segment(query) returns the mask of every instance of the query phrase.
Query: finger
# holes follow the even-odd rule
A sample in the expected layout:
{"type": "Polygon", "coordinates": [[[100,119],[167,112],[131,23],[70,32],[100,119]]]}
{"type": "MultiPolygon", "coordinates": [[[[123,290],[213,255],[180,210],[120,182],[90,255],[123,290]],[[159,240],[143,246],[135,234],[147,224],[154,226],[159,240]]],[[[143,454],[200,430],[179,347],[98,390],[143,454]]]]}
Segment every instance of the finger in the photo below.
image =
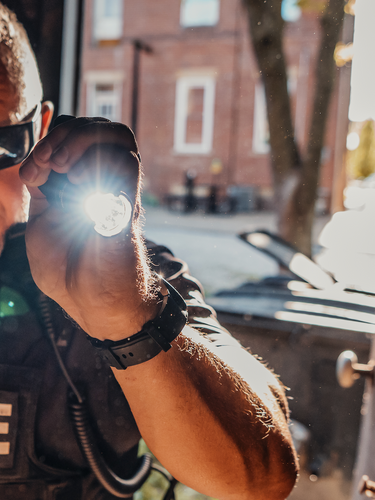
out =
{"type": "Polygon", "coordinates": [[[72,131],[76,130],[78,131],[82,126],[93,123],[102,122],[111,123],[107,119],[98,117],[94,118],[81,117],[76,119],[71,119],[56,126],[49,132],[47,136],[39,141],[34,148],[32,154],[33,159],[37,164],[41,163],[43,165],[49,161],[52,154],[72,131]]]}
{"type": "Polygon", "coordinates": [[[39,215],[45,211],[49,207],[49,203],[41,192],[36,188],[28,188],[31,196],[30,204],[29,209],[29,220],[39,215]]]}
{"type": "Polygon", "coordinates": [[[34,149],[32,153],[22,164],[20,170],[20,176],[27,186],[39,186],[45,182],[51,168],[60,173],[67,173],[71,168],[82,156],[89,147],[94,144],[107,143],[120,144],[132,151],[138,153],[138,147],[133,133],[127,126],[119,123],[113,123],[106,120],[93,121],[94,119],[84,119],[72,120],[61,125],[52,130],[48,136],[41,141],[34,149]]]}
{"type": "Polygon", "coordinates": [[[68,178],[71,183],[77,185],[82,184],[91,185],[94,189],[109,192],[118,193],[122,191],[126,192],[134,202],[135,196],[137,192],[140,169],[140,165],[138,157],[133,153],[121,146],[106,143],[101,145],[96,144],[90,147],[76,164],[72,168],[68,173],[68,178]]]}
{"type": "Polygon", "coordinates": [[[91,123],[84,125],[68,134],[56,150],[52,153],[50,160],[50,168],[66,174],[80,159],[86,150],[94,145],[105,144],[117,144],[137,154],[138,148],[133,132],[125,125],[111,122],[109,123],[91,123]]]}
{"type": "Polygon", "coordinates": [[[53,152],[64,139],[72,130],[77,129],[83,124],[93,120],[88,118],[77,118],[79,119],[70,120],[59,125],[50,131],[48,135],[37,143],[34,147],[30,155],[22,162],[19,173],[21,178],[27,186],[35,186],[43,184],[47,178],[50,170],[50,158],[53,152]]]}

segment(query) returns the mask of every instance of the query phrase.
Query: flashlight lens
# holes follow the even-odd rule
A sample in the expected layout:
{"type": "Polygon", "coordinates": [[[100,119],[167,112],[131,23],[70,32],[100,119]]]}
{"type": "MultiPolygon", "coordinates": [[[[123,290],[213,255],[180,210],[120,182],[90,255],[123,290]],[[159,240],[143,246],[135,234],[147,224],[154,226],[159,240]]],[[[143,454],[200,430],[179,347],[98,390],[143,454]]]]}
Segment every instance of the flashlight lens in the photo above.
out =
{"type": "Polygon", "coordinates": [[[124,195],[115,196],[111,193],[105,194],[98,192],[89,196],[85,202],[85,210],[90,219],[95,223],[94,229],[97,233],[108,237],[118,234],[129,224],[132,214],[132,206],[128,199],[124,195]]]}

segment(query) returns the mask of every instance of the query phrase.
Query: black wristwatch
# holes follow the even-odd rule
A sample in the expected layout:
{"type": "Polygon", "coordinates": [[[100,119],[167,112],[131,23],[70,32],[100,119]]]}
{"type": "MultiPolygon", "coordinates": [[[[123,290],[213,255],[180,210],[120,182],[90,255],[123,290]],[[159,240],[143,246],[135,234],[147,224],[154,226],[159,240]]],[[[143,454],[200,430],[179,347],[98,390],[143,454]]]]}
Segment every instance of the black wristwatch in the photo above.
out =
{"type": "Polygon", "coordinates": [[[161,309],[157,317],[145,323],[141,331],[127,338],[117,341],[106,340],[102,341],[88,336],[91,343],[94,346],[101,356],[109,365],[118,369],[125,369],[131,366],[142,363],[151,359],[162,351],[168,351],[171,347],[171,343],[181,332],[187,321],[187,307],[185,302],[177,290],[161,277],[159,277],[169,292],[166,296],[161,295],[162,302],[161,309]]]}

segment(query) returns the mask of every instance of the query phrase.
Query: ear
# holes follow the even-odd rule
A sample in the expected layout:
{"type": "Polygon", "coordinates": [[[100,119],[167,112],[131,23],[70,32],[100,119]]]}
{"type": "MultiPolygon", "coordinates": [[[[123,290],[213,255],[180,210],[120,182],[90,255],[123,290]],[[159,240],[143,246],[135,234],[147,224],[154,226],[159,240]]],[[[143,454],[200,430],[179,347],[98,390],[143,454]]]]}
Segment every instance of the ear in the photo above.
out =
{"type": "Polygon", "coordinates": [[[54,110],[54,106],[52,102],[50,101],[46,101],[42,103],[41,116],[42,114],[42,123],[41,128],[40,135],[39,139],[43,138],[47,133],[49,128],[49,126],[52,120],[54,110]]]}

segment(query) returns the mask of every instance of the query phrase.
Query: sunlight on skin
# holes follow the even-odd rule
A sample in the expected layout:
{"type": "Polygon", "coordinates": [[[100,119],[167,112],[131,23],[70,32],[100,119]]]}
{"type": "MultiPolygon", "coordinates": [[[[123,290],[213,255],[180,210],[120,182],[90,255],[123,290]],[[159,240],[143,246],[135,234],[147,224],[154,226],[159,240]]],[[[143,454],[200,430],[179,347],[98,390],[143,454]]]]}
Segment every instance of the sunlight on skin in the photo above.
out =
{"type": "MultiPolygon", "coordinates": [[[[297,467],[284,416],[271,389],[279,386],[274,376],[262,365],[245,351],[236,349],[215,347],[209,340],[203,339],[195,330],[187,329],[191,338],[215,355],[219,353],[226,366],[221,365],[222,377],[217,377],[216,363],[201,363],[199,359],[177,349],[163,353],[148,362],[116,374],[136,418],[137,424],[142,423],[148,437],[158,445],[161,455],[168,457],[183,478],[190,463],[200,479],[197,486],[224,493],[220,498],[253,498],[259,500],[271,498],[285,498],[293,486],[296,477],[297,467]],[[226,367],[235,367],[243,373],[243,379],[249,383],[249,398],[245,396],[227,373],[226,367]],[[228,427],[231,421],[247,422],[261,433],[245,435],[246,452],[238,453],[243,449],[238,444],[247,427],[242,425],[228,427]],[[165,438],[170,436],[174,440],[181,462],[176,461],[165,438]],[[216,409],[224,407],[227,417],[218,422],[216,409]],[[224,448],[229,464],[223,463],[220,453],[224,448]],[[228,465],[231,469],[230,479],[223,477],[228,465]],[[270,451],[270,460],[264,462],[264,452],[270,451]],[[251,463],[253,471],[246,467],[245,460],[251,463]],[[192,415],[186,419],[186,407],[192,415]],[[183,459],[186,455],[191,458],[188,463],[183,459]],[[256,405],[259,398],[260,416],[256,405]],[[240,400],[240,406],[230,404],[240,400]],[[160,394],[164,396],[162,408],[160,394]],[[212,428],[219,433],[213,436],[212,428]],[[276,431],[270,430],[274,423],[276,431]],[[233,409],[238,412],[233,418],[233,409]],[[263,422],[263,413],[268,420],[263,422]],[[211,452],[211,443],[216,453],[211,452]],[[208,405],[213,400],[216,405],[208,405]]],[[[38,186],[48,178],[51,162],[58,166],[57,170],[69,172],[96,137],[80,129],[82,141],[74,134],[69,138],[69,124],[64,124],[67,135],[61,138],[56,130],[36,148],[24,167],[23,174],[32,195],[31,218],[26,236],[28,254],[35,282],[54,299],[92,336],[117,340],[123,337],[125,331],[129,334],[137,332],[158,312],[156,297],[146,302],[139,292],[139,269],[143,263],[140,256],[141,246],[135,249],[136,231],[105,241],[93,232],[83,243],[75,241],[77,231],[66,231],[73,226],[68,215],[49,205],[46,200],[40,197],[38,186]],[[57,146],[64,140],[64,149],[57,150],[48,142],[55,136],[57,146]],[[62,161],[61,154],[69,150],[71,154],[67,163],[62,161]],[[77,244],[77,253],[72,254],[72,241],[77,244]]],[[[109,138],[137,151],[134,137],[119,124],[100,123],[97,128],[106,130],[109,138]]],[[[0,119],[8,123],[9,115],[20,109],[2,100],[0,91],[0,119]]],[[[138,183],[139,164],[132,159],[129,168],[134,193],[138,183]]],[[[21,197],[25,188],[18,177],[18,167],[9,170],[21,197]]],[[[48,128],[49,120],[44,119],[42,131],[48,128]]],[[[52,113],[51,106],[47,111],[50,120],[52,113]]],[[[78,126],[76,121],[72,126],[72,132],[78,126]]]]}
{"type": "Polygon", "coordinates": [[[219,356],[224,363],[235,372],[240,372],[245,381],[249,384],[253,393],[261,399],[267,406],[269,410],[273,412],[280,411],[270,390],[270,386],[274,386],[275,382],[274,375],[259,361],[253,357],[248,356],[248,354],[244,349],[240,350],[237,348],[226,345],[222,348],[212,343],[200,335],[197,330],[187,326],[183,331],[183,334],[198,344],[202,345],[215,356],[219,356]]]}

